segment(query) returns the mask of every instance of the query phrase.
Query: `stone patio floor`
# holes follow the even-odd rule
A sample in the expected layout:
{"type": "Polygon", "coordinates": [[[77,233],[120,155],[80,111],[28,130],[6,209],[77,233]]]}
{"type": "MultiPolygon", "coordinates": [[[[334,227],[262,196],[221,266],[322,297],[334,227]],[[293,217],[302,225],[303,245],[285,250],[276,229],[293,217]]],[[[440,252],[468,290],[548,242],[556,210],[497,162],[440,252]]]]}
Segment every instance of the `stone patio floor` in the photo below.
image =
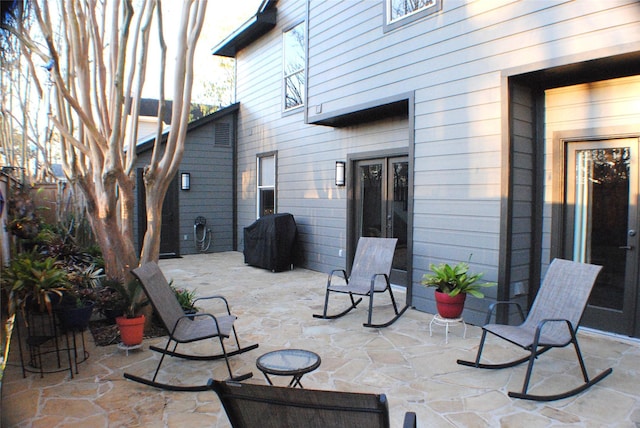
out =
{"type": "MultiPolygon", "coordinates": [[[[438,327],[429,335],[430,314],[410,309],[392,326],[380,330],[362,327],[367,314],[365,305],[342,318],[330,321],[312,318],[312,314],[322,311],[326,274],[298,268],[287,272],[276,273],[244,265],[241,252],[196,255],[159,261],[165,276],[179,286],[195,289],[200,296],[218,294],[226,296],[238,318],[237,328],[242,344],[259,343],[259,348],[230,359],[234,373],[253,371],[254,377],[245,382],[267,383],[255,366],[256,358],[266,352],[282,348],[302,348],[314,351],[322,357],[321,367],[303,378],[305,388],[385,393],[389,401],[392,427],[400,427],[405,411],[416,412],[419,427],[551,427],[555,426],[596,427],[640,427],[640,341],[581,330],[579,338],[590,376],[609,366],[614,368],[613,374],[586,392],[573,398],[544,403],[510,399],[506,391],[521,389],[525,367],[491,371],[463,367],[456,364],[458,358],[473,359],[479,342],[481,328],[469,326],[465,339],[460,326],[452,326],[445,345],[444,327],[438,327]]],[[[214,392],[167,392],[123,379],[123,371],[150,376],[157,365],[158,354],[148,349],[151,344],[163,345],[165,338],[145,339],[142,349],[126,353],[115,346],[94,347],[90,333],[86,333],[90,358],[79,366],[79,374],[70,379],[69,372],[22,377],[16,347],[12,350],[3,381],[2,402],[2,427],[19,427],[229,427],[229,422],[214,392]]],[[[536,364],[530,392],[557,392],[581,380],[573,352],[567,348],[548,352],[536,364]]],[[[228,376],[223,361],[199,362],[168,359],[160,375],[160,381],[198,385],[210,378],[222,379],[228,376]]],[[[502,361],[522,351],[497,339],[489,338],[485,353],[488,358],[502,361]]],[[[383,321],[392,311],[387,296],[375,295],[374,321],[383,321]]],[[[331,297],[331,307],[346,306],[346,296],[331,297]]],[[[205,352],[199,344],[191,345],[196,352],[205,352]]],[[[275,378],[284,385],[289,379],[275,378]]]]}

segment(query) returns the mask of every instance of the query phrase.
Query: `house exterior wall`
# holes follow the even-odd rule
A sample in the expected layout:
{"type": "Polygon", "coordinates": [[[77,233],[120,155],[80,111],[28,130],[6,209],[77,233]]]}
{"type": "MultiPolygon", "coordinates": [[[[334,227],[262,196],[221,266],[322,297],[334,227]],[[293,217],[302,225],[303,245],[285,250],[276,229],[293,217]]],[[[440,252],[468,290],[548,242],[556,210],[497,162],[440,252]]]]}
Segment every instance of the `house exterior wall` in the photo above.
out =
{"type": "MultiPolygon", "coordinates": [[[[218,252],[235,250],[234,233],[234,203],[233,162],[235,142],[235,131],[234,114],[229,114],[217,120],[210,121],[203,125],[188,130],[183,157],[178,175],[183,172],[190,173],[191,185],[189,191],[179,191],[180,255],[185,255],[198,253],[194,240],[194,222],[197,216],[206,218],[206,227],[211,230],[212,235],[211,244],[206,252],[218,252]]],[[[148,150],[139,154],[136,164],[138,168],[148,165],[152,152],[148,150]]],[[[136,211],[135,225],[137,234],[138,219],[136,211]]]]}
{"type": "MultiPolygon", "coordinates": [[[[407,148],[413,164],[413,203],[412,306],[434,312],[433,292],[417,285],[431,263],[471,260],[472,270],[485,272],[485,280],[498,280],[505,198],[505,182],[512,179],[513,231],[510,245],[513,261],[510,279],[526,287],[532,255],[530,233],[534,216],[530,194],[535,191],[535,172],[532,168],[532,144],[537,134],[531,119],[536,101],[526,88],[511,88],[521,93],[509,118],[507,76],[549,68],[640,50],[640,6],[637,1],[476,1],[442,0],[442,11],[385,33],[382,1],[279,0],[277,26],[237,54],[237,98],[241,104],[238,131],[238,232],[256,218],[256,154],[277,150],[277,212],[292,212],[301,229],[308,268],[325,271],[348,264],[336,254],[346,241],[348,189],[333,186],[334,161],[368,151],[407,148]],[[290,112],[282,112],[282,32],[304,20],[308,27],[308,64],[305,108],[290,112]],[[413,117],[338,128],[311,124],[363,105],[373,105],[400,94],[411,94],[413,117]],[[513,129],[513,160],[503,148],[513,129]],[[505,162],[515,162],[514,177],[505,177],[505,162]],[[395,138],[406,131],[406,138],[395,138]]],[[[489,300],[470,302],[470,320],[477,321],[489,301],[496,298],[497,288],[489,290],[489,300]]]]}
{"type": "Polygon", "coordinates": [[[577,136],[582,135],[585,139],[597,137],[608,138],[619,133],[620,128],[635,127],[634,131],[640,132],[640,75],[569,86],[545,91],[545,155],[544,232],[542,246],[544,264],[550,264],[552,220],[552,208],[558,197],[554,193],[554,183],[560,178],[553,171],[558,161],[563,162],[564,153],[554,152],[554,143],[557,134],[571,132],[577,136]]]}

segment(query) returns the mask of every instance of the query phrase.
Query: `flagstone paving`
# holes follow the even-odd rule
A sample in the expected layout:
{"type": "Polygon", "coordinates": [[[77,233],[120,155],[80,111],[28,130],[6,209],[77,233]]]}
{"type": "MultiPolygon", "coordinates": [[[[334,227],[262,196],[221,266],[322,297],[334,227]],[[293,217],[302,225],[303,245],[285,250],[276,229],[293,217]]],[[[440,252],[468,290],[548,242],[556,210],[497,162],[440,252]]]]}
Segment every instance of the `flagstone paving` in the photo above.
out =
{"type": "MultiPolygon", "coordinates": [[[[640,427],[640,342],[582,330],[579,337],[589,372],[593,375],[609,366],[614,368],[613,374],[585,393],[573,398],[544,403],[510,399],[506,392],[521,389],[525,368],[486,371],[456,365],[457,358],[471,359],[475,355],[481,330],[470,325],[464,339],[460,329],[452,327],[445,345],[444,327],[434,327],[433,336],[429,335],[430,314],[410,309],[392,326],[382,329],[365,328],[366,312],[365,305],[344,317],[331,321],[313,318],[312,314],[322,311],[326,274],[299,268],[287,272],[275,273],[245,265],[241,252],[196,255],[159,261],[165,276],[177,285],[197,290],[200,296],[218,294],[226,296],[238,318],[237,327],[242,344],[259,343],[259,348],[231,358],[234,373],[253,371],[254,376],[246,382],[267,383],[254,362],[263,353],[282,348],[304,348],[318,353],[323,360],[319,369],[303,377],[305,388],[385,393],[389,401],[392,427],[400,427],[405,411],[416,411],[419,427],[640,427]]],[[[194,426],[230,427],[229,422],[214,392],[173,392],[163,391],[124,379],[124,371],[151,377],[159,356],[148,348],[152,344],[163,345],[165,338],[145,339],[142,349],[125,353],[116,346],[96,347],[87,332],[89,359],[80,365],[78,374],[71,380],[68,372],[22,377],[16,347],[12,350],[3,382],[2,401],[2,427],[171,427],[194,426]]],[[[530,391],[559,391],[580,380],[580,373],[569,348],[551,351],[537,361],[530,391]]],[[[227,374],[223,361],[195,362],[169,358],[159,376],[161,381],[185,384],[201,384],[210,378],[223,379],[227,374]]],[[[489,338],[485,355],[494,361],[503,360],[520,352],[501,341],[489,338]]],[[[392,310],[386,296],[377,296],[373,322],[390,318],[392,310]]],[[[346,296],[331,297],[331,307],[346,306],[346,296]]],[[[190,345],[195,352],[207,352],[203,344],[190,345]]],[[[288,379],[275,377],[274,383],[286,384],[288,379]]]]}

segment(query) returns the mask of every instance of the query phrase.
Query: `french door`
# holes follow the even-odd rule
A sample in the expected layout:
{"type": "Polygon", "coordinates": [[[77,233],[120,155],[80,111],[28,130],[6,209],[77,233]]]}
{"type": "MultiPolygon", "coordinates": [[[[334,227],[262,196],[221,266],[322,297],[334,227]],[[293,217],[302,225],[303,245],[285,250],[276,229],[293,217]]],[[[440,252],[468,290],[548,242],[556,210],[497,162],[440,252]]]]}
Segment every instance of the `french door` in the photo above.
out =
{"type": "Polygon", "coordinates": [[[583,320],[583,325],[599,329],[632,336],[637,314],[638,285],[637,276],[638,250],[638,211],[637,207],[638,189],[638,138],[622,138],[608,140],[567,142],[566,147],[566,175],[564,249],[564,257],[576,261],[602,265],[603,269],[592,292],[583,320]]]}
{"type": "Polygon", "coordinates": [[[408,200],[409,181],[408,156],[399,156],[357,161],[355,165],[355,233],[354,240],[360,237],[393,237],[398,239],[393,262],[391,280],[394,284],[406,286],[408,282],[407,274],[408,200]]]}

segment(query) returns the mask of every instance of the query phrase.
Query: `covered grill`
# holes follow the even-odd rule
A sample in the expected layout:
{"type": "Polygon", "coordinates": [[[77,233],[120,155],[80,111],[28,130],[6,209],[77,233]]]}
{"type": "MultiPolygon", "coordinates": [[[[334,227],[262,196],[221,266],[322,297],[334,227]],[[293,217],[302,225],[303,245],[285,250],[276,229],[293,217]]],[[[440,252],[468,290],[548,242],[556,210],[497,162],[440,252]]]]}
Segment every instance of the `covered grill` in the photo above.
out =
{"type": "Polygon", "coordinates": [[[276,272],[292,269],[294,264],[297,229],[293,215],[285,213],[262,216],[252,224],[244,228],[244,253],[245,263],[254,266],[267,269],[276,272]]]}

